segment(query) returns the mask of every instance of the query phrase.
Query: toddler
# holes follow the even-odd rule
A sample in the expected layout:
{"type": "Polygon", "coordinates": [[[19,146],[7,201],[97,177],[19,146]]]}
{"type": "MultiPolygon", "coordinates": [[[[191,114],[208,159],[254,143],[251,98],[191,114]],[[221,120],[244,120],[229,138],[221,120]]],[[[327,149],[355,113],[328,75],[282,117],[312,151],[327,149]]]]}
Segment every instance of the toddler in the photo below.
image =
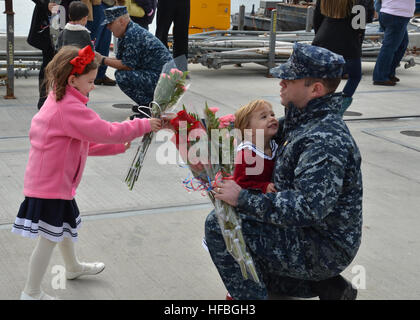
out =
{"type": "Polygon", "coordinates": [[[86,26],[88,20],[89,10],[86,4],[80,1],[72,1],[69,6],[69,22],[65,26],[65,27],[60,33],[57,39],[56,50],[58,51],[62,46],[71,45],[83,48],[88,45],[92,46],[93,50],[93,45],[91,41],[90,32],[85,26],[86,26]]]}
{"type": "Polygon", "coordinates": [[[257,189],[265,193],[276,192],[274,185],[271,181],[275,160],[275,154],[278,146],[272,138],[276,135],[279,125],[270,103],[264,100],[255,100],[240,108],[235,114],[235,127],[241,131],[243,141],[237,148],[237,153],[235,161],[234,179],[238,185],[246,189],[257,189]],[[264,143],[261,146],[256,143],[260,141],[264,143]],[[261,136],[256,139],[259,134],[263,135],[261,136]]]}

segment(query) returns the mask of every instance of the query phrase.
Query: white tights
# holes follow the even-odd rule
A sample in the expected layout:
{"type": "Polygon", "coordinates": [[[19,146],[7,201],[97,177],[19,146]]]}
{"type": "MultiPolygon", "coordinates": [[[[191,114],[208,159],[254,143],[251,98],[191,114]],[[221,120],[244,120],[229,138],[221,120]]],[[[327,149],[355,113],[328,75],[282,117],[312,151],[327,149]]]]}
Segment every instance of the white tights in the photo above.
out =
{"type": "MultiPolygon", "coordinates": [[[[24,291],[28,295],[34,297],[41,295],[41,283],[45,274],[52,255],[53,250],[57,243],[44,238],[45,237],[40,236],[36,246],[30,258],[28,275],[24,291]]],[[[76,257],[74,245],[72,240],[68,238],[64,238],[58,245],[64,260],[66,271],[76,272],[81,271],[83,267],[76,257]]]]}

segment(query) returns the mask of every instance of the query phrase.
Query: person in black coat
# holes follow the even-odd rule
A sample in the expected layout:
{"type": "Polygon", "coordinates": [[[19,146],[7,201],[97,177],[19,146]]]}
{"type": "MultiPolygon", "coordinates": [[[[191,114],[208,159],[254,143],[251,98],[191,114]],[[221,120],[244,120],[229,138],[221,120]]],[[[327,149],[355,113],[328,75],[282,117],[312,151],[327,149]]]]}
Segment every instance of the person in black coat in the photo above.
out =
{"type": "Polygon", "coordinates": [[[35,3],[35,7],[33,13],[30,30],[27,38],[27,42],[32,46],[42,51],[42,58],[43,58],[39,74],[39,98],[37,106],[39,110],[45,101],[47,96],[45,85],[43,84],[44,80],[44,70],[46,66],[52,59],[54,55],[54,47],[51,40],[50,36],[49,25],[49,18],[50,12],[48,8],[49,0],[31,0],[35,3]]]}
{"type": "MultiPolygon", "coordinates": [[[[44,69],[54,56],[55,52],[54,45],[51,40],[49,18],[51,14],[51,8],[56,4],[48,0],[32,0],[35,4],[29,33],[27,39],[28,44],[42,51],[42,56],[43,58],[39,74],[39,99],[37,104],[37,108],[40,109],[47,98],[46,88],[44,82],[44,69]]],[[[66,8],[66,12],[70,3],[75,0],[64,0],[59,3],[66,8]]],[[[68,21],[68,16],[66,13],[66,22],[68,21]]]]}
{"type": "MultiPolygon", "coordinates": [[[[190,0],[158,0],[157,11],[157,26],[155,36],[159,38],[166,47],[168,47],[168,34],[171,24],[174,23],[173,32],[173,56],[174,58],[185,55],[185,62],[188,57],[188,37],[190,14],[190,0]]],[[[177,64],[178,68],[183,71],[187,71],[187,64],[181,66],[177,64]]],[[[182,61],[179,58],[178,61],[182,61]]]]}
{"type": "Polygon", "coordinates": [[[332,0],[318,0],[314,12],[314,17],[313,21],[315,36],[312,45],[322,47],[343,56],[346,62],[345,71],[349,78],[343,90],[343,104],[340,113],[344,114],[345,110],[352,104],[352,97],[355,92],[362,77],[361,64],[362,47],[365,31],[365,26],[360,26],[357,24],[362,22],[357,19],[364,12],[352,13],[352,9],[354,5],[361,5],[364,9],[365,19],[366,23],[372,22],[374,13],[373,0],[344,0],[340,1],[332,0]]]}

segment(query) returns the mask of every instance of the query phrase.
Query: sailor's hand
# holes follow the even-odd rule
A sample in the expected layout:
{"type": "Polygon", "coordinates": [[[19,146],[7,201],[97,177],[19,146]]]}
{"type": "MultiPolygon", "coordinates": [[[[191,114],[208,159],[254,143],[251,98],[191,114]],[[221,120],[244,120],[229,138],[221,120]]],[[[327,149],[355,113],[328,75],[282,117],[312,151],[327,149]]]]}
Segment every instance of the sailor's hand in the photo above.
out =
{"type": "Polygon", "coordinates": [[[270,183],[270,185],[269,183],[266,189],[266,193],[274,193],[278,191],[275,189],[274,183],[270,183]]]}
{"type": "Polygon", "coordinates": [[[100,63],[103,57],[100,53],[95,51],[95,57],[98,62],[99,63],[100,63]]]}
{"type": "Polygon", "coordinates": [[[52,13],[54,14],[57,13],[58,9],[58,4],[54,2],[50,2],[49,4],[48,2],[48,10],[52,13]]]}
{"type": "Polygon", "coordinates": [[[215,198],[224,201],[229,204],[233,206],[237,206],[240,192],[243,189],[233,180],[221,180],[223,181],[217,182],[217,186],[213,188],[213,189],[215,193],[215,198]]]}

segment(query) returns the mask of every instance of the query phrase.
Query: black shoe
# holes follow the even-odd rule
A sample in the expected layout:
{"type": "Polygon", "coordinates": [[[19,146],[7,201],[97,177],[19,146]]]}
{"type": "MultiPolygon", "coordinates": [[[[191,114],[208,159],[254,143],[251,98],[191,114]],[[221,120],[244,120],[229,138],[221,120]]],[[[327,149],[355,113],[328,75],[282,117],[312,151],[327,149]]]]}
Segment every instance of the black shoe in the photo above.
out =
{"type": "Polygon", "coordinates": [[[395,86],[396,84],[397,83],[390,80],[385,80],[387,81],[375,81],[374,80],[373,85],[390,86],[395,86]]]}
{"type": "Polygon", "coordinates": [[[139,113],[139,109],[138,111],[139,106],[137,105],[133,105],[131,109],[132,109],[133,112],[138,113],[139,113]]]}
{"type": "Polygon", "coordinates": [[[149,118],[151,114],[149,108],[141,107],[140,107],[137,105],[133,105],[132,107],[132,111],[136,113],[135,114],[131,116],[130,115],[130,119],[135,118],[133,117],[140,118],[149,118]],[[139,109],[142,111],[141,113],[139,110],[139,109]]]}
{"type": "Polygon", "coordinates": [[[131,120],[135,119],[136,118],[142,119],[143,118],[149,118],[149,117],[141,113],[136,113],[132,115],[128,118],[131,120]]]}
{"type": "Polygon", "coordinates": [[[314,284],[314,290],[319,296],[319,300],[356,300],[357,293],[357,289],[353,288],[352,284],[340,275],[333,277],[325,280],[319,281],[314,284]]]}
{"type": "Polygon", "coordinates": [[[147,107],[142,106],[140,107],[137,105],[133,105],[132,107],[132,111],[136,113],[140,113],[144,112],[148,114],[149,116],[150,114],[150,109],[147,107]],[[140,109],[142,112],[139,111],[139,107],[140,109]]]}
{"type": "Polygon", "coordinates": [[[395,76],[392,76],[388,78],[390,79],[390,80],[394,82],[398,82],[401,80],[399,78],[395,76]]]}
{"type": "Polygon", "coordinates": [[[99,79],[95,79],[94,82],[95,85],[114,86],[116,85],[116,81],[109,78],[110,77],[105,76],[105,77],[99,79]]]}

